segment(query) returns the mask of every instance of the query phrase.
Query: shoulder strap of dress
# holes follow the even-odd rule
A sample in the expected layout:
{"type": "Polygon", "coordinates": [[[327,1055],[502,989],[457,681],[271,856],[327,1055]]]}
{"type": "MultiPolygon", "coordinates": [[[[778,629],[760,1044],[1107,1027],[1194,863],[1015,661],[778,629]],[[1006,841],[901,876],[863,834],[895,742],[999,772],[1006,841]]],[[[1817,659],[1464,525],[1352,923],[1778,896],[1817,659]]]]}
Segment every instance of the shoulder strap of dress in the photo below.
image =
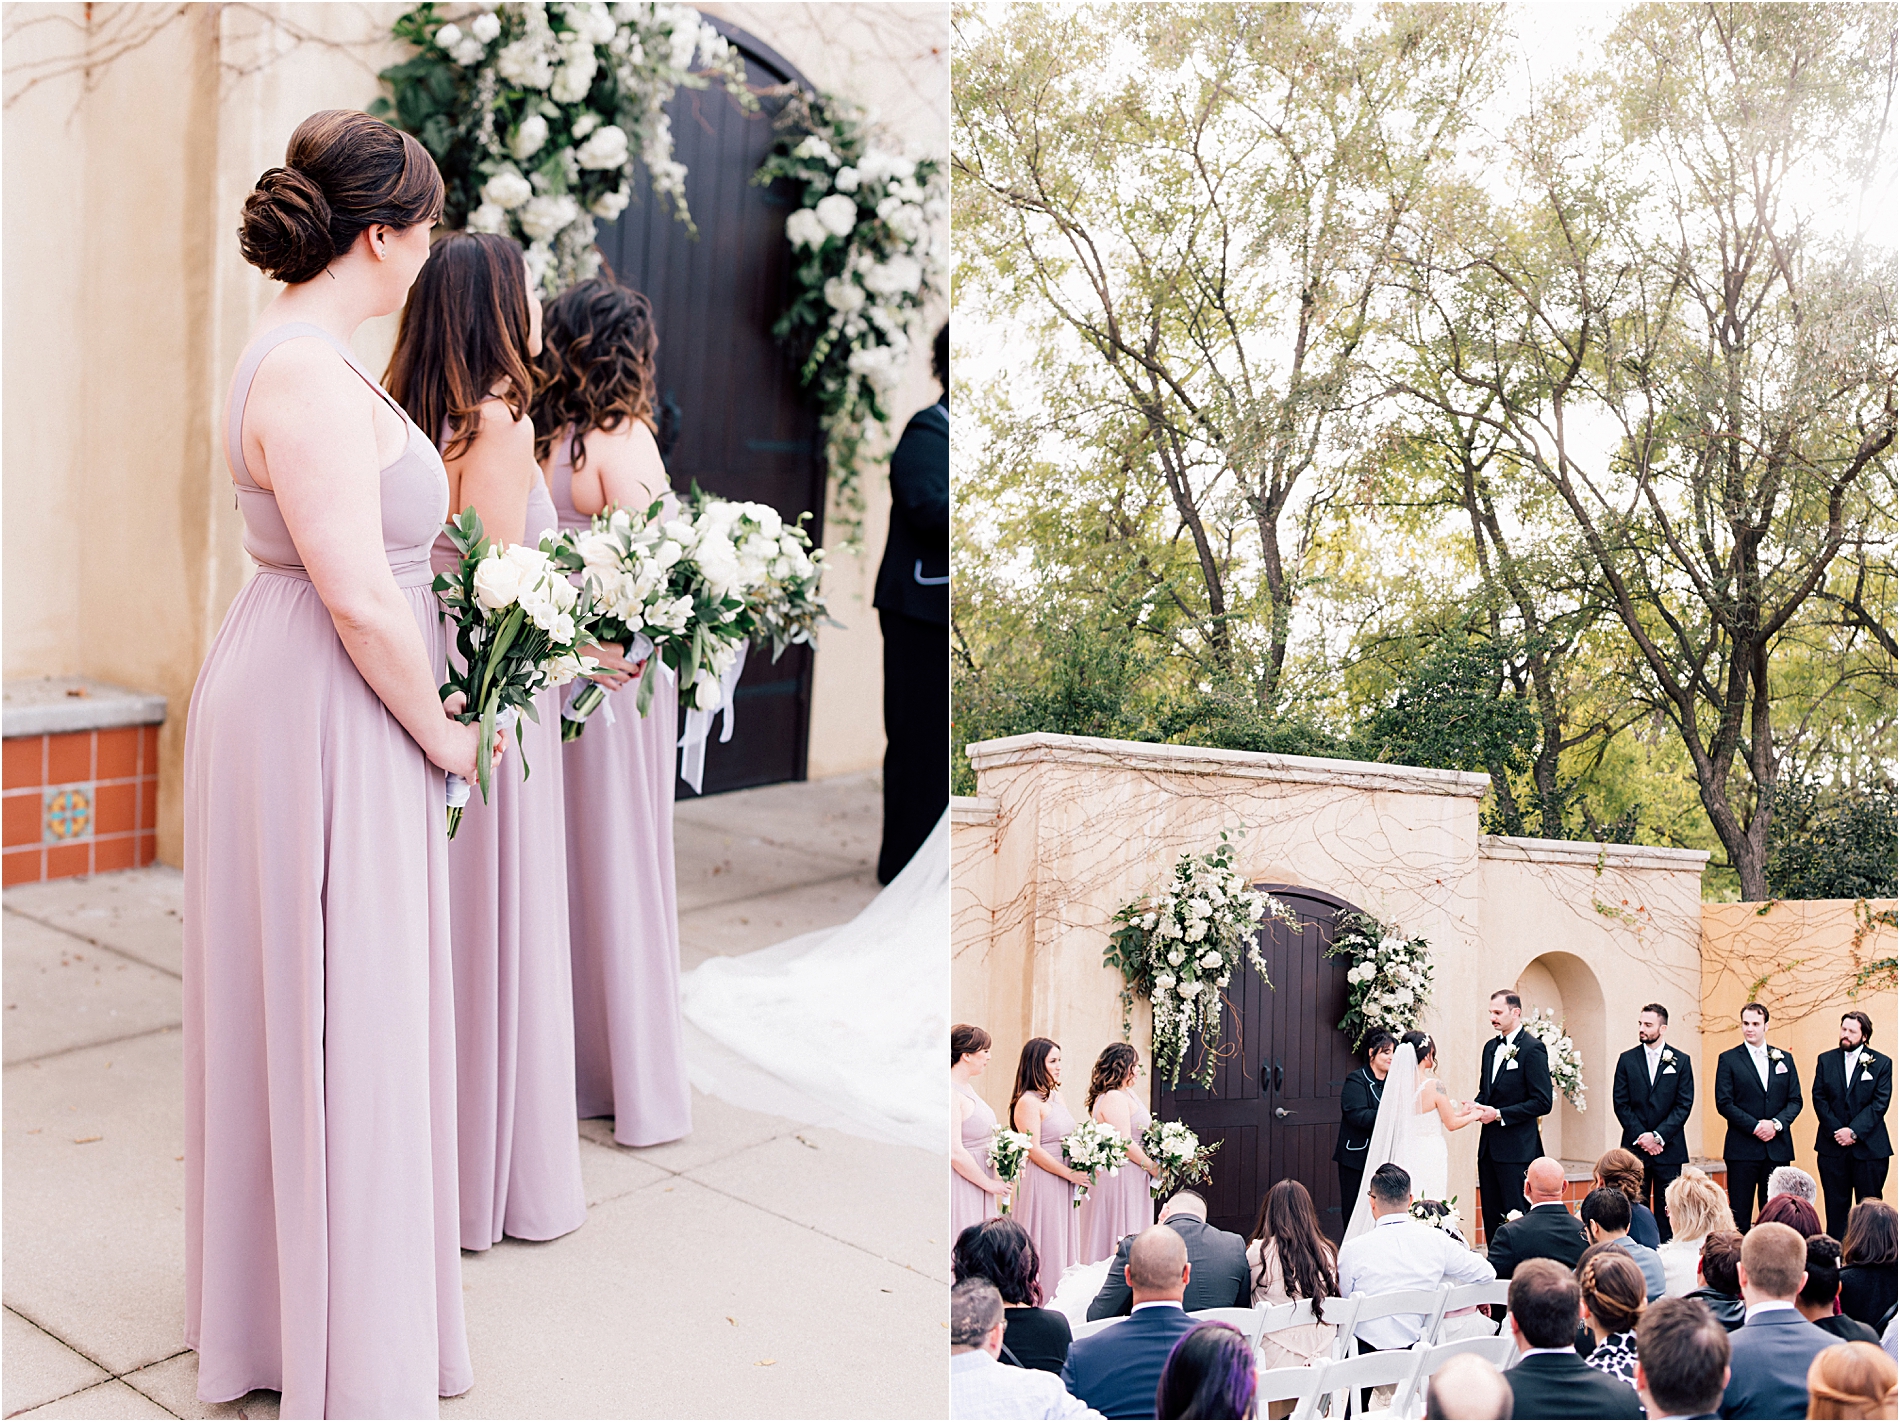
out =
{"type": "Polygon", "coordinates": [[[376,394],[385,401],[406,424],[410,423],[407,413],[364,368],[347,345],[330,332],[312,323],[290,322],[271,329],[256,339],[243,353],[233,379],[227,423],[227,458],[236,479],[242,486],[262,490],[248,471],[242,449],[242,422],[255,376],[265,356],[287,340],[316,336],[331,345],[376,394]]]}

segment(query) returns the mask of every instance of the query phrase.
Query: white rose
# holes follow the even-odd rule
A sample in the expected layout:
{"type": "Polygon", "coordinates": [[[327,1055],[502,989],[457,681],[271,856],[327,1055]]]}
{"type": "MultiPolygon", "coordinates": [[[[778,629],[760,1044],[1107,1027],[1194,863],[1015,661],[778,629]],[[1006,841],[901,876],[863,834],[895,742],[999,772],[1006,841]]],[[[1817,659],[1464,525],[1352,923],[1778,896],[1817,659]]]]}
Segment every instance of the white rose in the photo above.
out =
{"type": "Polygon", "coordinates": [[[1206,937],[1207,925],[1204,921],[1196,920],[1190,923],[1184,935],[1186,940],[1191,943],[1201,941],[1206,937]]]}
{"type": "Polygon", "coordinates": [[[439,47],[446,51],[452,50],[463,39],[463,34],[460,28],[454,23],[449,23],[441,26],[436,33],[435,41],[439,47]]]}
{"type": "Polygon", "coordinates": [[[619,126],[610,124],[593,131],[576,151],[577,160],[582,168],[603,170],[621,167],[626,163],[629,151],[627,135],[619,126]]]}
{"type": "Polygon", "coordinates": [[[571,137],[577,141],[584,138],[594,131],[601,123],[600,115],[590,111],[583,114],[573,122],[570,129],[571,137]]]}
{"type": "Polygon", "coordinates": [[[698,710],[713,710],[721,703],[721,684],[719,676],[706,667],[698,671],[692,690],[693,704],[698,710]]]}
{"type": "Polygon", "coordinates": [[[852,198],[834,193],[820,200],[813,209],[819,220],[832,235],[840,237],[848,236],[857,224],[857,204],[852,198]]]}
{"type": "Polygon", "coordinates": [[[466,68],[472,67],[480,62],[485,54],[485,48],[481,41],[472,36],[466,36],[449,52],[452,59],[460,66],[466,68]]]}
{"type": "Polygon", "coordinates": [[[817,247],[823,244],[830,234],[812,209],[800,208],[789,215],[786,224],[786,239],[795,247],[817,247]]]}
{"type": "Polygon", "coordinates": [[[519,218],[523,232],[535,241],[548,239],[579,217],[579,206],[572,197],[565,195],[544,195],[530,199],[522,209],[519,218]]]}
{"type": "Polygon", "coordinates": [[[1156,976],[1154,980],[1157,991],[1164,991],[1175,986],[1176,978],[1170,974],[1163,973],[1156,976]]]}
{"type": "Polygon", "coordinates": [[[839,192],[850,193],[855,192],[860,184],[860,175],[858,169],[850,166],[840,168],[834,176],[834,183],[839,192]]]}
{"type": "Polygon", "coordinates": [[[532,185],[516,170],[509,166],[490,177],[480,190],[484,202],[504,210],[512,210],[527,202],[533,195],[532,185]]]}
{"type": "Polygon", "coordinates": [[[1179,984],[1176,990],[1181,998],[1185,1000],[1193,998],[1200,990],[1202,985],[1197,981],[1190,981],[1179,984]]]}
{"type": "Polygon", "coordinates": [[[521,568],[503,555],[491,550],[477,566],[474,576],[474,587],[477,603],[484,611],[493,612],[511,605],[516,601],[521,587],[522,575],[521,568]]]}
{"type": "Polygon", "coordinates": [[[576,47],[569,47],[566,61],[555,74],[550,89],[550,96],[559,103],[570,104],[583,102],[591,88],[597,68],[597,63],[591,47],[583,43],[576,47]]]}
{"type": "Polygon", "coordinates": [[[1180,966],[1185,960],[1185,952],[1181,949],[1177,948],[1170,951],[1167,956],[1167,960],[1171,966],[1180,966]]]}
{"type": "Polygon", "coordinates": [[[526,88],[546,89],[554,77],[552,59],[540,36],[531,33],[503,48],[495,59],[496,71],[503,79],[526,88]]]}
{"type": "Polygon", "coordinates": [[[826,140],[816,135],[807,135],[792,151],[793,158],[816,159],[836,168],[840,160],[826,140]]]}
{"type": "Polygon", "coordinates": [[[866,298],[863,289],[855,282],[844,276],[839,276],[828,279],[824,287],[824,295],[828,304],[834,309],[847,314],[857,311],[864,305],[866,298]]]}
{"type": "Polygon", "coordinates": [[[478,15],[471,21],[469,29],[472,36],[485,45],[498,37],[501,31],[500,18],[491,12],[485,12],[478,15]]]}
{"type": "Polygon", "coordinates": [[[606,221],[614,221],[626,208],[630,202],[630,190],[624,183],[621,187],[601,195],[590,204],[588,210],[596,217],[606,221]]]}
{"type": "Polygon", "coordinates": [[[525,160],[540,150],[545,144],[550,133],[547,119],[538,113],[533,113],[523,120],[510,140],[509,149],[513,157],[519,160],[525,160]]]}
{"type": "Polygon", "coordinates": [[[1210,969],[1220,966],[1222,961],[1221,954],[1217,951],[1211,950],[1198,960],[1201,967],[1210,969]]]}
{"type": "Polygon", "coordinates": [[[466,220],[466,230],[478,233],[503,233],[506,229],[506,211],[492,202],[484,202],[472,211],[466,220]]]}

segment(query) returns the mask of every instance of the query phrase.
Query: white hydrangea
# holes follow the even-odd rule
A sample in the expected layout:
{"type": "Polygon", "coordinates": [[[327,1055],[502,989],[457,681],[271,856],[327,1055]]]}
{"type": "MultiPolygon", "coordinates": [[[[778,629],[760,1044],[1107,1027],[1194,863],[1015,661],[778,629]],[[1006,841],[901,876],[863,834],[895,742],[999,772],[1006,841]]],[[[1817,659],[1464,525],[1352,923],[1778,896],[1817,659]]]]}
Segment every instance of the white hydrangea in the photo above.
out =
{"type": "Polygon", "coordinates": [[[570,195],[543,195],[532,198],[522,208],[518,218],[522,231],[532,240],[541,241],[552,237],[580,216],[579,205],[570,195]]]}
{"type": "Polygon", "coordinates": [[[495,173],[485,182],[480,191],[483,201],[505,211],[516,209],[529,201],[533,194],[533,187],[519,171],[511,167],[506,167],[495,173]]]}
{"type": "Polygon", "coordinates": [[[853,166],[840,167],[834,177],[834,185],[842,193],[854,193],[860,185],[860,174],[858,169],[853,166]]]}
{"type": "Polygon", "coordinates": [[[592,132],[574,153],[581,168],[593,170],[608,170],[624,166],[630,153],[627,134],[618,125],[608,124],[592,132]]]}
{"type": "Polygon", "coordinates": [[[484,202],[469,213],[466,222],[466,230],[477,233],[505,233],[507,228],[506,210],[491,202],[484,202]]]}
{"type": "Polygon", "coordinates": [[[546,144],[549,134],[549,126],[546,118],[538,113],[532,113],[520,123],[509,143],[509,151],[518,161],[525,160],[541,150],[546,144]]]}
{"type": "Polygon", "coordinates": [[[786,224],[786,237],[794,247],[819,247],[828,239],[829,231],[811,208],[800,208],[789,214],[786,224]]]}
{"type": "Polygon", "coordinates": [[[436,44],[446,51],[451,50],[463,39],[463,31],[454,23],[443,24],[436,32],[435,37],[436,44]]]}
{"type": "Polygon", "coordinates": [[[495,58],[496,72],[510,83],[527,89],[546,90],[552,82],[554,70],[554,55],[540,37],[530,33],[504,47],[495,58]]]}
{"type": "Polygon", "coordinates": [[[821,199],[812,210],[828,232],[837,237],[849,236],[857,224],[857,204],[853,199],[839,194],[831,194],[821,199]]]}
{"type": "Polygon", "coordinates": [[[597,198],[588,206],[591,214],[605,221],[614,221],[626,208],[630,202],[630,190],[624,182],[620,187],[597,198]]]}
{"type": "Polygon", "coordinates": [[[847,314],[857,311],[864,305],[866,298],[863,288],[847,276],[836,276],[827,280],[823,289],[826,302],[835,310],[847,314]]]}
{"type": "Polygon", "coordinates": [[[603,120],[598,113],[588,111],[576,118],[571,126],[571,136],[576,140],[583,139],[597,128],[603,120]]]}
{"type": "Polygon", "coordinates": [[[501,31],[501,22],[498,16],[491,12],[485,11],[472,18],[469,27],[469,33],[483,45],[490,43],[498,37],[501,31]]]}

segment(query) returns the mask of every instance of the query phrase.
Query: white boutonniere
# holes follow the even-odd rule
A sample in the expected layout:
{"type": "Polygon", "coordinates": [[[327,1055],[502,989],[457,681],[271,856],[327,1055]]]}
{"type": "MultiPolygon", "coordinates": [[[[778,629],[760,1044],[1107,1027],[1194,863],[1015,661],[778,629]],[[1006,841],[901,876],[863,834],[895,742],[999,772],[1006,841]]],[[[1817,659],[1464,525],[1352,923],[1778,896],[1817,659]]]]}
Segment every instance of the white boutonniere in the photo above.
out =
{"type": "Polygon", "coordinates": [[[1768,1054],[1770,1060],[1778,1063],[1785,1060],[1785,1054],[1782,1050],[1770,1047],[1768,1054]]]}
{"type": "Polygon", "coordinates": [[[1661,1060],[1664,1064],[1673,1065],[1677,1059],[1672,1049],[1665,1048],[1661,1055],[1661,1060]]]}
{"type": "Polygon", "coordinates": [[[1504,1063],[1510,1063],[1517,1055],[1519,1049],[1515,1043],[1506,1042],[1500,1049],[1497,1055],[1500,1061],[1504,1063]]]}
{"type": "Polygon", "coordinates": [[[1506,1214],[1505,1219],[1506,1223],[1513,1222],[1523,1218],[1523,1211],[1513,1209],[1506,1214]]]}

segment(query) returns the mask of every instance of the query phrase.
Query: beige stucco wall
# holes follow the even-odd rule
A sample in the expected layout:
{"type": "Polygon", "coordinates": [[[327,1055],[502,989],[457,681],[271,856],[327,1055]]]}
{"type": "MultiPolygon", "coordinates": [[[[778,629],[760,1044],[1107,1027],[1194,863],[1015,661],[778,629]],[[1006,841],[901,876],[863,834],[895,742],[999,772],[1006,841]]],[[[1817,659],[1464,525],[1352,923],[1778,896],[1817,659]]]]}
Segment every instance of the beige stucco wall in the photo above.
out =
{"type": "MultiPolygon", "coordinates": [[[[233,238],[243,197],[303,116],[322,107],[367,105],[377,94],[376,72],[402,53],[387,37],[398,3],[235,6],[16,5],[5,7],[4,258],[0,289],[4,352],[4,665],[6,677],[81,673],[165,694],[171,713],[162,735],[159,855],[179,862],[184,714],[200,662],[249,566],[214,427],[225,389],[254,318],[278,288],[241,261],[233,238]]],[[[926,43],[924,13],[942,6],[869,5],[844,28],[825,6],[714,6],[825,82],[902,117],[904,146],[942,154],[947,146],[947,70],[943,46],[926,43]]],[[[868,602],[889,497],[881,481],[871,490],[866,557],[835,554],[832,600],[845,629],[825,629],[816,664],[810,770],[813,776],[872,766],[881,758],[881,644],[868,602]]],[[[355,344],[372,369],[381,370],[394,337],[394,317],[364,327],[355,344]]],[[[924,361],[895,405],[904,416],[935,398],[924,361]]]]}
{"type": "MultiPolygon", "coordinates": [[[[972,745],[979,795],[953,805],[953,1020],[979,1023],[995,1038],[993,1066],[976,1084],[999,1115],[1006,1109],[1016,1056],[1027,1037],[1047,1034],[1062,1044],[1078,1082],[1100,1047],[1120,1037],[1119,977],[1101,963],[1107,930],[1118,906],[1157,887],[1181,852],[1207,850],[1225,829],[1239,846],[1238,864],[1254,881],[1298,884],[1332,893],[1431,941],[1436,969],[1434,998],[1422,1025],[1438,1039],[1443,1073],[1454,1092],[1474,1092],[1491,990],[1508,985],[1565,1016],[1585,1055],[1587,1110],[1581,1116],[1562,1102],[1545,1124],[1547,1149],[1588,1160],[1616,1139],[1608,1098],[1613,1056],[1634,1039],[1635,1014],[1650,999],[1671,1002],[1675,1041],[1696,1049],[1702,853],[1499,839],[1479,835],[1479,804],[1487,778],[1455,772],[1034,734],[972,745]]],[[[1468,1201],[1475,1192],[1477,1132],[1453,1136],[1451,1190],[1468,1201]]],[[[1139,1009],[1131,1039],[1145,1047],[1150,1024],[1139,1009]]]]}
{"type": "MultiPolygon", "coordinates": [[[[1874,1045],[1887,1056],[1895,1055],[1897,1001],[1891,971],[1885,975],[1885,986],[1855,984],[1861,969],[1880,959],[1892,960],[1896,954],[1895,901],[1820,900],[1703,905],[1704,953],[1702,1000],[1710,1106],[1703,1119],[1703,1153],[1719,1158],[1726,1127],[1711,1105],[1716,1056],[1741,1042],[1738,1011],[1752,997],[1770,1010],[1769,1043],[1790,1052],[1799,1068],[1804,1098],[1810,1101],[1816,1057],[1827,1050],[1838,1050],[1840,1016],[1847,1010],[1865,1011],[1875,1023],[1874,1045]]],[[[1798,1165],[1814,1173],[1817,1118],[1810,1103],[1792,1127],[1798,1165]]],[[[1900,1101],[1886,1113],[1889,1134],[1900,1138],[1900,1101]]]]}

